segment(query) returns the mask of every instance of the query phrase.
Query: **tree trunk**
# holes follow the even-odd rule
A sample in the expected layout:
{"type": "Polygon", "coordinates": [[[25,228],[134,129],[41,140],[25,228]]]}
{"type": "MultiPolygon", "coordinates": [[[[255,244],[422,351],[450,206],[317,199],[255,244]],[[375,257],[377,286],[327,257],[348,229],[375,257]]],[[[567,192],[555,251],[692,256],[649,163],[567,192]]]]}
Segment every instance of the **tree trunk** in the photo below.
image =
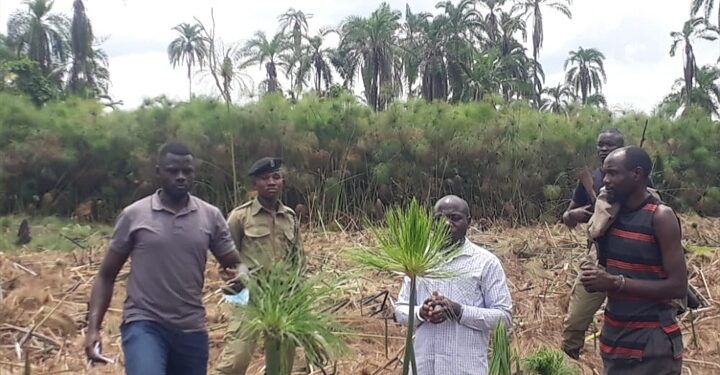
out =
{"type": "Polygon", "coordinates": [[[417,367],[414,349],[413,337],[414,333],[415,310],[417,294],[416,289],[416,277],[414,274],[411,278],[411,289],[409,302],[408,323],[406,336],[405,351],[403,363],[403,375],[408,375],[410,374],[409,370],[412,369],[412,374],[417,375],[417,367]]]}
{"type": "Polygon", "coordinates": [[[191,69],[191,65],[192,64],[188,63],[188,72],[189,90],[189,99],[187,100],[191,101],[192,99],[192,78],[191,69]]]}
{"type": "Polygon", "coordinates": [[[695,69],[695,61],[694,54],[690,40],[686,39],[685,44],[685,61],[684,74],[686,97],[686,105],[690,105],[690,97],[692,89],[694,77],[695,69]]]}

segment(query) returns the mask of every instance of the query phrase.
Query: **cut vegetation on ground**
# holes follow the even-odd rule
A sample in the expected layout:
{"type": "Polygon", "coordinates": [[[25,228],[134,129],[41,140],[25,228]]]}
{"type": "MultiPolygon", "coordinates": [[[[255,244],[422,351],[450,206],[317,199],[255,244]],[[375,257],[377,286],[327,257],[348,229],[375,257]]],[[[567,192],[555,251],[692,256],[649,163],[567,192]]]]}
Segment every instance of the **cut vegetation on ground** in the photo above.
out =
{"type": "MultiPolygon", "coordinates": [[[[103,250],[101,241],[92,240],[96,236],[101,239],[108,234],[106,226],[98,232],[91,226],[89,240],[79,241],[85,248],[61,244],[66,223],[46,224],[43,231],[42,221],[31,221],[33,237],[49,239],[36,245],[35,240],[19,249],[4,247],[0,257],[0,284],[2,288],[0,310],[0,374],[24,374],[26,354],[33,374],[64,373],[85,373],[86,364],[81,345],[85,327],[86,302],[103,250]]],[[[571,232],[559,225],[544,225],[515,229],[505,227],[473,228],[470,233],[472,240],[489,248],[501,258],[508,277],[514,304],[514,328],[510,334],[512,350],[525,357],[543,347],[556,348],[560,345],[562,323],[578,258],[582,255],[584,239],[580,231],[571,232]]],[[[352,351],[334,363],[336,374],[399,374],[402,364],[405,331],[392,321],[392,304],[400,286],[400,278],[387,273],[361,272],[344,255],[351,249],[372,242],[370,234],[361,232],[319,233],[306,235],[305,245],[310,259],[310,273],[333,277],[338,295],[331,304],[319,308],[336,314],[338,321],[349,329],[341,334],[352,351]]],[[[690,282],[697,290],[706,306],[682,316],[682,327],[686,349],[684,364],[686,374],[717,374],[720,370],[720,310],[715,299],[720,295],[720,220],[683,217],[683,224],[689,255],[690,282]]],[[[112,304],[103,327],[104,352],[117,360],[118,364],[96,367],[90,371],[99,374],[123,374],[119,327],[128,269],[124,269],[119,275],[112,304]]],[[[220,307],[220,283],[215,262],[208,263],[205,299],[211,343],[211,364],[217,359],[227,318],[220,307]]],[[[568,361],[583,374],[601,373],[601,363],[593,336],[589,336],[581,362],[568,361]]],[[[20,218],[13,217],[1,237],[13,243],[20,218]]],[[[248,374],[260,374],[263,364],[262,353],[259,349],[248,374]]],[[[294,373],[306,373],[306,364],[300,355],[296,361],[294,373]]],[[[600,328],[602,313],[598,313],[594,328],[600,328]]],[[[333,363],[326,367],[327,373],[333,373],[333,363]]],[[[311,373],[322,374],[320,370],[313,367],[311,373]]]]}

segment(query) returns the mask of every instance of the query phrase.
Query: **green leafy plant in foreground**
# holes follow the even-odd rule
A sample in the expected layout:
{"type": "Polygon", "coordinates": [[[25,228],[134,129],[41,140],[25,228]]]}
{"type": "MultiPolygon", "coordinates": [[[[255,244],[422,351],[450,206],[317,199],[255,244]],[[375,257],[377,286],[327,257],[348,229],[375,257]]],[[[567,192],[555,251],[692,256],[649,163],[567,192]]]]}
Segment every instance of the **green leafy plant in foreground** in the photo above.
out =
{"type": "Polygon", "coordinates": [[[544,375],[574,375],[578,374],[577,369],[568,364],[565,359],[565,354],[558,350],[554,349],[543,348],[538,351],[530,355],[522,360],[524,369],[531,374],[544,375]]]}
{"type": "Polygon", "coordinates": [[[417,373],[413,341],[415,301],[417,297],[416,282],[418,277],[424,277],[435,278],[452,276],[441,271],[441,267],[457,255],[459,251],[458,247],[448,246],[448,234],[447,227],[436,225],[433,213],[422,207],[414,198],[406,208],[395,208],[388,210],[385,216],[385,227],[375,227],[371,230],[377,243],[376,247],[358,250],[352,253],[351,257],[358,263],[375,269],[409,277],[411,281],[411,286],[405,351],[403,363],[403,374],[408,375],[411,367],[413,375],[417,373]]]}
{"type": "Polygon", "coordinates": [[[289,375],[292,371],[286,359],[294,354],[294,347],[302,347],[310,363],[323,364],[332,356],[340,354],[347,348],[337,334],[341,328],[331,314],[322,312],[324,306],[331,302],[333,286],[321,283],[317,277],[303,280],[299,268],[281,262],[268,269],[263,269],[244,282],[250,293],[250,300],[248,305],[238,307],[236,313],[242,324],[239,335],[249,340],[263,340],[265,345],[266,375],[289,375]]]}
{"type": "Polygon", "coordinates": [[[497,325],[494,332],[492,342],[492,355],[488,375],[511,375],[511,351],[507,331],[502,320],[497,323],[497,325]]]}

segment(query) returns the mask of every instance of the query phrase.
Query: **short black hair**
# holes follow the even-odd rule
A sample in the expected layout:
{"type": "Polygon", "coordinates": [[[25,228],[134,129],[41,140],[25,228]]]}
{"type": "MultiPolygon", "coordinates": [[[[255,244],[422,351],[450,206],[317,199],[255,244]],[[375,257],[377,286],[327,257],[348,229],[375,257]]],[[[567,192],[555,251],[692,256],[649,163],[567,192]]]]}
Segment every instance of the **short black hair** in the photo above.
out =
{"type": "Polygon", "coordinates": [[[637,168],[642,168],[644,176],[649,176],[652,171],[653,164],[651,158],[647,152],[643,149],[637,146],[629,146],[622,149],[625,153],[625,168],[628,170],[633,170],[637,168]]]}
{"type": "Polygon", "coordinates": [[[178,142],[168,142],[162,146],[158,154],[158,161],[169,154],[180,155],[180,156],[191,155],[192,157],[192,153],[188,147],[184,143],[178,142]]]}
{"type": "Polygon", "coordinates": [[[625,139],[624,135],[619,129],[615,128],[609,128],[602,130],[599,134],[599,135],[608,134],[618,136],[621,140],[623,145],[624,145],[625,139]]]}

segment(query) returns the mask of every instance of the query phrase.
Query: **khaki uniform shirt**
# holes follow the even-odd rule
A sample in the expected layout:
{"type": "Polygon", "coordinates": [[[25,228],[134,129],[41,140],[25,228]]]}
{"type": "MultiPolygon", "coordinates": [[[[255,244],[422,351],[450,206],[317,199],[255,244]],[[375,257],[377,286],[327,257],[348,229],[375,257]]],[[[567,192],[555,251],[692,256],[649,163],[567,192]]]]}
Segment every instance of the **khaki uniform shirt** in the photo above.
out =
{"type": "Polygon", "coordinates": [[[232,210],[228,218],[228,225],[233,239],[240,253],[242,263],[251,269],[259,267],[268,268],[275,262],[282,260],[297,262],[302,260],[303,254],[299,228],[299,222],[294,211],[280,202],[278,211],[273,213],[263,207],[256,198],[232,210]]]}

